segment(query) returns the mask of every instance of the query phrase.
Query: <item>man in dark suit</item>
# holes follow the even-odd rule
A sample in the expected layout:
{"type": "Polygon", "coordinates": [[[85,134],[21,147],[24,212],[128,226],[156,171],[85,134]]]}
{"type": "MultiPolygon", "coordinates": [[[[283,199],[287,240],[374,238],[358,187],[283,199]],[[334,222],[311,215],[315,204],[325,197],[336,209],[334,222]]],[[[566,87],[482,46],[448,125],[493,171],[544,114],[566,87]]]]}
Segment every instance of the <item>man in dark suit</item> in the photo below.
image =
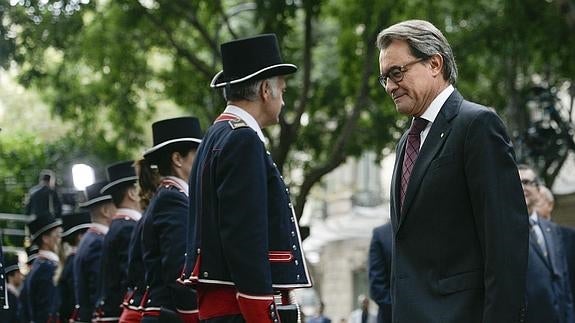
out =
{"type": "Polygon", "coordinates": [[[43,170],[41,171],[39,184],[31,188],[28,193],[28,200],[26,204],[25,213],[35,215],[39,217],[49,215],[59,218],[62,213],[62,207],[60,199],[55,188],[55,182],[56,180],[54,171],[48,170],[43,170]]]}
{"type": "MultiPolygon", "coordinates": [[[[192,274],[185,277],[197,284],[200,320],[208,322],[275,322],[278,315],[274,298],[275,292],[282,294],[282,305],[296,309],[295,304],[290,304],[290,289],[312,286],[302,248],[301,240],[288,189],[264,144],[265,138],[261,129],[277,123],[283,104],[283,93],[287,87],[283,76],[296,72],[296,66],[282,62],[276,37],[272,33],[228,42],[221,45],[223,68],[212,80],[211,87],[223,88],[228,105],[207,132],[199,148],[190,179],[190,218],[188,222],[188,254],[190,261],[186,266],[192,274]]],[[[289,322],[288,318],[282,318],[282,322],[289,322]]]]}
{"type": "Polygon", "coordinates": [[[376,227],[373,231],[369,252],[369,260],[368,269],[370,292],[371,299],[378,305],[378,323],[391,323],[391,297],[390,293],[391,271],[392,237],[392,227],[390,221],[386,224],[376,227]]]}
{"type": "Polygon", "coordinates": [[[567,323],[575,321],[572,296],[568,271],[565,249],[561,238],[562,232],[559,226],[540,217],[536,209],[540,198],[539,181],[534,170],[527,165],[519,165],[519,172],[526,202],[529,213],[529,219],[531,227],[530,234],[529,255],[526,288],[527,309],[526,322],[532,323],[547,322],[567,323]]]}
{"type": "Polygon", "coordinates": [[[411,128],[400,138],[396,151],[396,160],[392,177],[390,209],[394,235],[392,259],[392,282],[391,287],[393,322],[443,322],[519,322],[524,314],[524,296],[528,246],[528,229],[527,212],[511,143],[501,120],[491,109],[465,100],[453,86],[456,80],[457,69],[451,47],[441,32],[428,21],[411,20],[396,24],[382,31],[378,37],[380,74],[379,81],[393,100],[398,112],[410,116],[411,128]]]}

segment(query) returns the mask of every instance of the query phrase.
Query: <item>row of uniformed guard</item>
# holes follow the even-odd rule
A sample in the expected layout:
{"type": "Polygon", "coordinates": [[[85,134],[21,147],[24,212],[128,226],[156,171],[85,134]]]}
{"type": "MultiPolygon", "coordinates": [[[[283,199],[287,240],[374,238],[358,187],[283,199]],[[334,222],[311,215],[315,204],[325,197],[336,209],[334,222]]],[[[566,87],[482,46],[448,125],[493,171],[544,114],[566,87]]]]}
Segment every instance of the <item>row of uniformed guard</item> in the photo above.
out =
{"type": "Polygon", "coordinates": [[[75,214],[64,217],[64,236],[73,249],[57,279],[58,258],[57,254],[62,222],[50,216],[43,216],[30,223],[31,239],[40,250],[21,291],[19,315],[21,322],[54,322],[59,321],[88,322],[210,322],[296,322],[300,312],[289,296],[292,289],[312,286],[301,244],[301,239],[288,188],[265,146],[265,139],[261,128],[278,122],[286,86],[284,75],[296,72],[296,65],[282,63],[276,36],[269,34],[229,42],[221,45],[224,69],[214,77],[211,87],[224,88],[228,106],[209,129],[203,142],[198,119],[191,117],[168,119],[153,123],[153,145],[138,162],[129,161],[113,164],[107,168],[107,181],[94,184],[86,188],[86,201],[80,206],[89,212],[90,220],[79,221],[86,215],[75,214]]]}
{"type": "Polygon", "coordinates": [[[201,141],[201,130],[197,118],[184,117],[159,121],[153,124],[154,146],[144,153],[144,158],[136,164],[132,161],[120,162],[107,167],[108,179],[86,187],[86,201],[80,204],[82,212],[65,215],[61,220],[49,215],[40,216],[28,224],[34,249],[39,251],[29,258],[31,267],[11,311],[13,315],[9,322],[175,322],[197,322],[197,309],[195,293],[192,289],[176,282],[184,263],[188,204],[188,179],[197,147],[201,141]],[[60,237],[71,247],[60,273],[59,260],[60,237]],[[141,211],[146,208],[143,218],[141,211]]]}

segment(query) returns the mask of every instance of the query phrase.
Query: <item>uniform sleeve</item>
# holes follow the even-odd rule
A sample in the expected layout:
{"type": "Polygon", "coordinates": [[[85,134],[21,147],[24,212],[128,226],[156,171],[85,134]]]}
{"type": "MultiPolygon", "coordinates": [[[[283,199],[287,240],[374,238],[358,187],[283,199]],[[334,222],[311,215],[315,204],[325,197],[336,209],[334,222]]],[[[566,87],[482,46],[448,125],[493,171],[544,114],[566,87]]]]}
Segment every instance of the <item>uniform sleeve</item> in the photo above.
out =
{"type": "Polygon", "coordinates": [[[29,294],[32,300],[31,307],[33,309],[32,318],[33,322],[48,322],[54,303],[54,298],[57,297],[57,292],[53,280],[54,271],[45,265],[42,269],[40,267],[33,283],[33,292],[29,294]]]}
{"type": "Polygon", "coordinates": [[[513,150],[503,124],[494,112],[486,110],[472,120],[465,139],[465,173],[467,177],[476,227],[484,255],[484,279],[485,297],[483,322],[513,322],[518,320],[524,308],[524,295],[528,246],[528,217],[513,150]]]}
{"type": "Polygon", "coordinates": [[[100,290],[100,286],[101,270],[102,251],[103,241],[97,239],[91,246],[90,251],[85,259],[84,267],[86,270],[84,274],[88,277],[88,288],[90,297],[89,301],[92,306],[95,306],[97,302],[100,290]]]}

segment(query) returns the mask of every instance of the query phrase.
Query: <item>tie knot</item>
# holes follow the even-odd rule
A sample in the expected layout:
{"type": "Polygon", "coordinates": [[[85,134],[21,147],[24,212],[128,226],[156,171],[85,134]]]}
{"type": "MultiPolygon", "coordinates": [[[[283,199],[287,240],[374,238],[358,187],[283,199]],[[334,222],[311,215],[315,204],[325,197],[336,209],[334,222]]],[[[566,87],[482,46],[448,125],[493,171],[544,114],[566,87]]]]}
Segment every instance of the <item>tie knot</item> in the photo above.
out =
{"type": "Polygon", "coordinates": [[[538,224],[537,220],[533,219],[534,218],[529,217],[529,222],[530,226],[533,226],[538,224]]]}
{"type": "Polygon", "coordinates": [[[419,135],[425,128],[428,122],[426,119],[421,118],[417,117],[419,118],[415,118],[412,123],[409,132],[409,134],[419,135]]]}

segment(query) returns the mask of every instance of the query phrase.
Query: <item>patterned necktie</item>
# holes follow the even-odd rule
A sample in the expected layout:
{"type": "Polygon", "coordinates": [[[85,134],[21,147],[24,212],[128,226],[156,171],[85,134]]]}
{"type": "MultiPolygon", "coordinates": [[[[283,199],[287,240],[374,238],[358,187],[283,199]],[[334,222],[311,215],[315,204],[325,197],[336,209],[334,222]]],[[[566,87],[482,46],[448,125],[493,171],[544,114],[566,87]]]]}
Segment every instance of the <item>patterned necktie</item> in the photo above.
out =
{"type": "Polygon", "coordinates": [[[545,239],[543,233],[543,232],[537,221],[536,221],[529,217],[529,221],[531,229],[531,233],[532,239],[536,239],[535,240],[539,246],[543,254],[547,259],[548,255],[545,239]]]}
{"type": "Polygon", "coordinates": [[[420,118],[415,118],[413,121],[409,130],[403,161],[402,168],[400,206],[402,209],[405,196],[405,194],[414,165],[418,155],[420,147],[420,134],[425,128],[428,122],[427,120],[420,118]]]}

